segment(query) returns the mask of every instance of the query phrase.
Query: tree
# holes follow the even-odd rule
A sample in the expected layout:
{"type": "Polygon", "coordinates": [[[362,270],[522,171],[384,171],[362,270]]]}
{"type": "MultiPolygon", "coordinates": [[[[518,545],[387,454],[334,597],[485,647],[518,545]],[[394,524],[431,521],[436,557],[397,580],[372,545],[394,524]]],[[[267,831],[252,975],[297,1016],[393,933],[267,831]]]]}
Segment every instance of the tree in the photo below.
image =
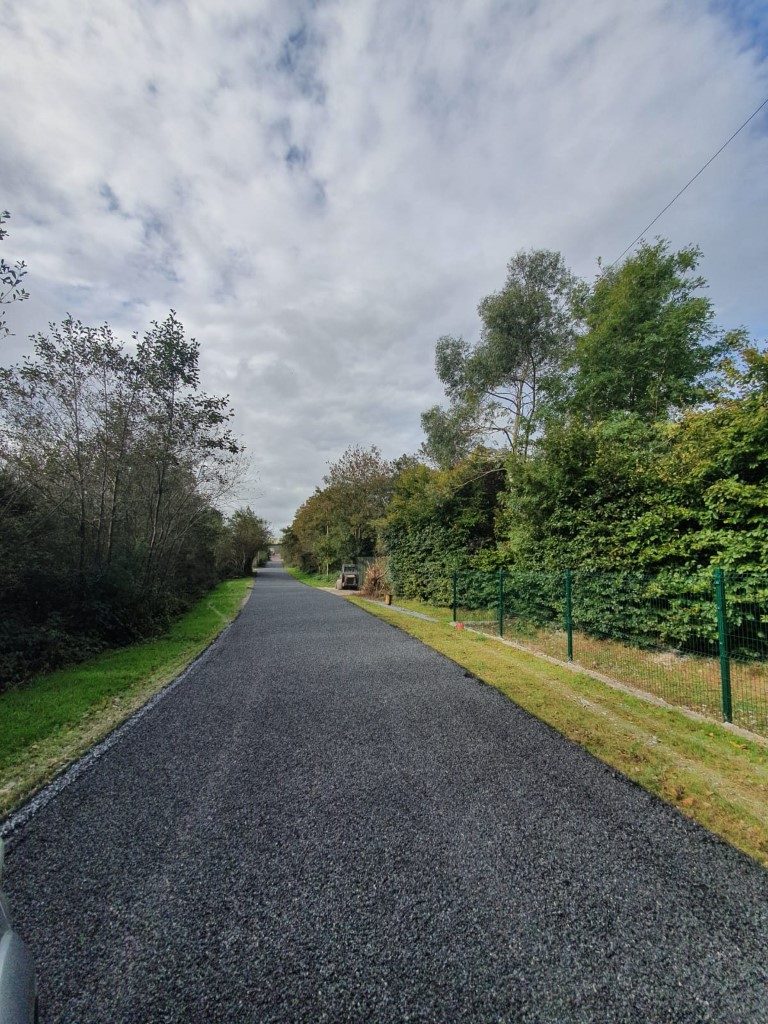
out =
{"type": "Polygon", "coordinates": [[[426,435],[425,454],[443,467],[464,459],[474,445],[485,442],[526,457],[543,397],[557,383],[575,340],[575,324],[572,307],[580,282],[566,267],[560,254],[545,250],[520,251],[508,264],[504,289],[481,300],[478,309],[482,322],[481,339],[474,347],[461,338],[444,336],[436,343],[436,370],[449,400],[448,411],[435,406],[422,415],[422,425],[426,435]]]}
{"type": "Polygon", "coordinates": [[[367,449],[355,445],[347,448],[338,461],[330,465],[328,474],[324,478],[324,482],[332,497],[335,513],[335,519],[341,532],[347,535],[348,557],[373,554],[376,540],[376,523],[385,513],[391,488],[393,472],[391,464],[383,459],[378,448],[374,445],[367,449]]]}
{"type": "Polygon", "coordinates": [[[124,439],[131,432],[129,408],[116,397],[133,371],[107,326],[98,331],[68,317],[60,327],[51,324],[49,335],[38,334],[34,340],[36,356],[17,367],[0,371],[0,408],[5,416],[5,428],[0,436],[0,453],[6,465],[44,500],[65,509],[76,530],[76,577],[82,589],[90,555],[94,564],[102,562],[102,541],[109,532],[104,530],[109,482],[120,476],[115,461],[115,434],[124,439]],[[118,409],[122,412],[123,422],[118,424],[118,409]]]}
{"type": "Polygon", "coordinates": [[[659,506],[659,463],[669,447],[663,426],[648,423],[635,416],[619,415],[593,424],[575,416],[550,421],[531,458],[511,464],[497,524],[500,550],[506,565],[544,570],[629,568],[649,565],[648,545],[638,529],[638,522],[659,506]]]}
{"type": "MultiPolygon", "coordinates": [[[[0,258],[0,307],[15,301],[22,301],[30,296],[22,286],[22,281],[27,273],[26,264],[22,261],[18,261],[14,264],[10,264],[4,259],[0,258]]],[[[11,216],[7,210],[0,212],[0,241],[7,237],[8,231],[3,226],[11,216]]],[[[9,336],[11,332],[7,326],[4,310],[0,309],[0,338],[9,336]]]]}
{"type": "Polygon", "coordinates": [[[706,407],[688,409],[675,419],[650,420],[624,411],[594,422],[575,416],[551,421],[533,457],[511,471],[497,526],[501,551],[507,564],[532,568],[651,572],[684,570],[688,574],[717,565],[729,568],[761,570],[768,564],[768,354],[743,341],[737,357],[728,367],[729,387],[706,407]]]}
{"type": "Polygon", "coordinates": [[[301,562],[301,557],[302,545],[299,537],[293,526],[282,528],[281,542],[283,559],[286,564],[292,566],[299,566],[301,562]]]}
{"type": "Polygon", "coordinates": [[[732,336],[719,333],[714,326],[711,300],[699,293],[706,281],[695,273],[701,257],[700,250],[693,246],[671,253],[667,242],[661,239],[653,244],[644,244],[620,266],[603,272],[589,291],[584,292],[578,310],[586,329],[577,341],[574,355],[575,375],[573,380],[570,409],[594,421],[623,411],[647,419],[663,418],[671,410],[687,407],[708,397],[708,377],[732,342],[732,336]]]}
{"type": "Polygon", "coordinates": [[[0,619],[10,627],[0,642],[0,662],[7,654],[8,676],[20,678],[36,669],[91,650],[107,640],[115,642],[151,632],[216,580],[215,550],[223,519],[215,506],[236,480],[240,447],[227,426],[232,413],[225,398],[200,393],[197,344],[188,340],[173,312],[162,324],[153,324],[132,354],[106,325],[97,329],[70,318],[34,338],[34,355],[15,366],[0,370],[0,510],[3,514],[0,548],[0,619]],[[24,543],[23,559],[14,549],[24,543]]]}
{"type": "Polygon", "coordinates": [[[728,369],[731,387],[719,401],[705,408],[690,410],[669,428],[669,446],[658,468],[664,514],[653,522],[637,524],[648,534],[654,525],[656,545],[667,558],[686,565],[717,565],[728,568],[764,572],[768,562],[768,351],[743,339],[737,356],[728,369]]]}
{"type": "Polygon", "coordinates": [[[489,452],[478,449],[471,458],[448,470],[437,470],[423,464],[407,464],[393,481],[392,494],[380,529],[384,548],[389,557],[389,574],[399,595],[445,604],[450,603],[450,580],[452,571],[469,569],[481,554],[495,547],[495,520],[498,497],[505,480],[505,473],[489,452]]]}
{"type": "Polygon", "coordinates": [[[465,401],[452,404],[448,409],[434,406],[424,412],[421,417],[421,423],[425,436],[422,446],[422,454],[437,467],[448,468],[468,457],[483,431],[478,410],[465,401]]]}
{"type": "Polygon", "coordinates": [[[145,492],[150,508],[144,578],[146,583],[161,574],[168,560],[174,556],[201,507],[197,499],[203,493],[209,500],[220,498],[233,484],[233,470],[240,447],[227,425],[233,414],[228,404],[228,396],[210,396],[199,392],[199,344],[193,339],[187,340],[181,323],[172,309],[165,321],[153,324],[138,345],[136,359],[142,369],[144,384],[144,412],[149,428],[143,438],[142,452],[146,466],[152,468],[145,476],[145,492]]]}
{"type": "Polygon", "coordinates": [[[338,516],[339,501],[330,488],[317,489],[297,510],[293,522],[284,535],[288,543],[286,554],[289,561],[307,571],[316,571],[321,565],[326,575],[332,566],[340,564],[348,555],[348,536],[338,516]]]}
{"type": "MultiPolygon", "coordinates": [[[[297,511],[292,524],[284,533],[287,560],[311,571],[323,566],[325,572],[344,561],[375,553],[377,537],[377,524],[386,511],[395,470],[394,465],[383,458],[375,445],[368,449],[356,445],[349,447],[335,463],[330,464],[328,472],[323,479],[324,487],[316,489],[297,511]]],[[[409,465],[409,457],[402,456],[397,465],[409,465]]]]}
{"type": "Polygon", "coordinates": [[[268,525],[264,519],[256,515],[248,505],[247,507],[234,511],[225,524],[219,546],[219,562],[224,572],[228,575],[239,577],[250,575],[258,555],[268,551],[270,543],[270,533],[268,525]]]}

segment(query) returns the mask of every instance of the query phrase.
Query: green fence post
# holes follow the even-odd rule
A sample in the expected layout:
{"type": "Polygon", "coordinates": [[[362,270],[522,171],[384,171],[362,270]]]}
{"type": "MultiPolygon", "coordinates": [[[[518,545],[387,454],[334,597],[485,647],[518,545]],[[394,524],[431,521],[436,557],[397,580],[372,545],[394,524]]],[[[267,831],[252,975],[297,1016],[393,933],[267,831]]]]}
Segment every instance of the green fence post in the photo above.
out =
{"type": "Polygon", "coordinates": [[[566,569],[564,576],[564,625],[567,637],[567,659],[573,662],[573,633],[572,610],[572,573],[570,569],[566,569]]]}
{"type": "Polygon", "coordinates": [[[499,569],[498,594],[498,620],[499,636],[503,638],[504,626],[504,569],[499,569]]]}
{"type": "Polygon", "coordinates": [[[456,623],[457,611],[457,571],[454,571],[452,575],[452,621],[456,623]]]}
{"type": "Polygon", "coordinates": [[[723,568],[715,568],[714,573],[714,579],[715,601],[717,614],[722,704],[723,717],[726,722],[732,722],[732,698],[730,672],[730,661],[728,647],[728,633],[725,588],[725,574],[723,568]]]}

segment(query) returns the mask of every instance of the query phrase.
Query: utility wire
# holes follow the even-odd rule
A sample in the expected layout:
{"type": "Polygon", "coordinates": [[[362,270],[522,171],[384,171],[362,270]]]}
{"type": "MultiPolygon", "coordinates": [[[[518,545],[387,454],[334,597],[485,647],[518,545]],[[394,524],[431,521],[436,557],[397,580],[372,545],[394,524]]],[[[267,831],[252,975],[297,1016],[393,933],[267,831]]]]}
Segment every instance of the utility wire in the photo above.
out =
{"type": "Polygon", "coordinates": [[[657,215],[608,267],[610,271],[643,237],[646,233],[723,151],[730,143],[768,103],[768,96],[753,112],[733,133],[657,215]]]}

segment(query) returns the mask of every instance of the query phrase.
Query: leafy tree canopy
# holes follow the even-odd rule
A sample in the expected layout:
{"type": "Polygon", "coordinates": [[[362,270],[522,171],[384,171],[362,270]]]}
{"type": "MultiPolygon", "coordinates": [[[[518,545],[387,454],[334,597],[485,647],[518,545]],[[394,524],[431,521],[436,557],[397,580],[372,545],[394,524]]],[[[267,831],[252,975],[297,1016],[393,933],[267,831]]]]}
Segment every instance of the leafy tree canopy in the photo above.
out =
{"type": "Polygon", "coordinates": [[[434,406],[421,417],[426,437],[424,453],[441,467],[457,463],[477,444],[486,443],[526,456],[542,400],[561,375],[576,338],[572,305],[582,286],[565,265],[561,255],[547,250],[520,251],[508,264],[505,287],[481,300],[478,309],[482,324],[480,340],[473,346],[461,338],[446,336],[438,339],[435,352],[437,372],[450,403],[447,411],[434,406]]]}
{"type": "Polygon", "coordinates": [[[267,522],[253,511],[249,506],[237,510],[227,519],[222,531],[217,552],[220,565],[226,574],[236,577],[246,576],[251,574],[255,560],[260,556],[266,557],[270,543],[270,532],[267,522]]]}
{"type": "Polygon", "coordinates": [[[34,354],[18,365],[0,369],[0,681],[24,678],[34,671],[89,652],[106,642],[119,642],[150,633],[217,580],[216,548],[223,522],[215,503],[231,489],[238,475],[240,446],[228,426],[232,413],[227,398],[203,393],[199,387],[198,350],[173,312],[136,340],[135,354],[106,326],[93,329],[70,317],[34,338],[34,354]]]}
{"type": "Polygon", "coordinates": [[[582,292],[577,311],[585,327],[576,344],[574,356],[575,375],[572,384],[570,409],[594,421],[621,411],[652,420],[704,400],[710,393],[711,375],[721,357],[731,346],[734,338],[715,329],[712,302],[701,293],[706,281],[696,273],[701,254],[694,245],[672,253],[667,242],[661,239],[653,244],[644,244],[619,267],[602,272],[591,289],[582,292]]]}

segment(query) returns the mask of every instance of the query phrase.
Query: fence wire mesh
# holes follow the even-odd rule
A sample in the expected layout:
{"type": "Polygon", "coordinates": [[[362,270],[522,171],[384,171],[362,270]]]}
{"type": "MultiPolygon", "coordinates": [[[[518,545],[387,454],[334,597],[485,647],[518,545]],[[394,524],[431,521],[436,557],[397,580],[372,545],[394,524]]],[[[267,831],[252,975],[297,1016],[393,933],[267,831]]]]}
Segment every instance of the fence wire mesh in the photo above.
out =
{"type": "Polygon", "coordinates": [[[768,734],[768,577],[758,572],[709,570],[697,572],[667,571],[653,575],[629,572],[614,572],[513,570],[496,572],[462,572],[454,574],[452,585],[454,619],[494,635],[502,635],[536,652],[569,661],[713,718],[721,717],[756,732],[768,734]]]}

